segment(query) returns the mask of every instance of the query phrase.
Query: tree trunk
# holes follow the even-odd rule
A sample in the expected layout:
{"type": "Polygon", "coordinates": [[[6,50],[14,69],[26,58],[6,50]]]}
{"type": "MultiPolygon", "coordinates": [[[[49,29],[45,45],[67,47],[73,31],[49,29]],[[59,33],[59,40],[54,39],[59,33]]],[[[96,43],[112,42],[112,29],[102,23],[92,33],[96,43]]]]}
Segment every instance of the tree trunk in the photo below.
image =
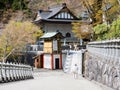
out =
{"type": "Polygon", "coordinates": [[[86,0],[87,1],[83,1],[83,4],[87,9],[91,19],[92,19],[92,23],[94,27],[96,25],[102,23],[102,12],[101,14],[102,10],[102,4],[103,0],[98,0],[94,1],[94,4],[90,5],[90,3],[86,0]]]}

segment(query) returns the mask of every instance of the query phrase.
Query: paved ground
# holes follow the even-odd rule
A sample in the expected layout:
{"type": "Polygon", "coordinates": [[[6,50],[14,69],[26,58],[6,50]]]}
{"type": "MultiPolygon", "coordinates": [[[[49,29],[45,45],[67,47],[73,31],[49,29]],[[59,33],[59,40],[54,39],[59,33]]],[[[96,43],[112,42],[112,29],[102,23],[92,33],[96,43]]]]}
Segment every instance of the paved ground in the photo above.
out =
{"type": "Polygon", "coordinates": [[[30,80],[22,81],[14,82],[10,83],[0,84],[0,90],[112,90],[112,89],[102,85],[98,83],[92,82],[81,77],[77,78],[79,79],[74,79],[72,75],[70,74],[66,74],[64,73],[60,70],[55,71],[54,69],[54,71],[48,70],[39,70],[41,71],[37,72],[34,74],[35,78],[30,80]]]}

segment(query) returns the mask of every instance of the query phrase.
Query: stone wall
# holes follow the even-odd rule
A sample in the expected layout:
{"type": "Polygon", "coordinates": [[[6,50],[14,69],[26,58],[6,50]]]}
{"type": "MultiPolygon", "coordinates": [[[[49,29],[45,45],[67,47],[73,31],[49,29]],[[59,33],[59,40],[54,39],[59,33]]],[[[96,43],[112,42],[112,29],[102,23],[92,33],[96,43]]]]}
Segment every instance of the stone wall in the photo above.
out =
{"type": "Polygon", "coordinates": [[[119,57],[120,51],[120,44],[119,42],[120,40],[106,40],[108,41],[96,42],[92,42],[88,44],[87,48],[87,52],[85,54],[86,58],[85,56],[85,63],[84,61],[85,67],[84,76],[90,80],[94,80],[98,82],[103,83],[103,84],[113,88],[117,90],[120,90],[120,55],[119,57]]]}

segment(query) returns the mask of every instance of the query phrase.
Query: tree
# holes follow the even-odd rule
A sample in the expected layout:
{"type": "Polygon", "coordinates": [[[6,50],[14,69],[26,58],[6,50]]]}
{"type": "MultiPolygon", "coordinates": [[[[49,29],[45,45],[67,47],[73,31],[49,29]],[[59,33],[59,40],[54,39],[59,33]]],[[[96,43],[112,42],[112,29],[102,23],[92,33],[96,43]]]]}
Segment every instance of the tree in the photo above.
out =
{"type": "Polygon", "coordinates": [[[98,24],[104,23],[103,22],[103,18],[102,17],[104,13],[106,17],[106,21],[108,22],[112,20],[115,20],[113,19],[117,17],[113,15],[115,14],[118,15],[116,14],[120,11],[118,11],[120,7],[119,4],[118,0],[82,0],[83,4],[86,8],[88,12],[90,17],[92,20],[92,25],[95,26],[98,24]]]}
{"type": "Polygon", "coordinates": [[[97,24],[99,25],[95,26],[93,30],[94,30],[94,31],[95,37],[94,35],[95,39],[96,40],[104,40],[108,38],[109,26],[108,28],[107,24],[97,24]]]}
{"type": "Polygon", "coordinates": [[[103,4],[104,10],[103,8],[103,13],[105,16],[105,21],[108,23],[106,24],[111,24],[113,21],[117,19],[120,13],[119,14],[120,10],[120,6],[118,0],[111,0],[107,1],[105,3],[105,0],[103,4]]]}
{"type": "Polygon", "coordinates": [[[105,24],[100,24],[94,27],[94,31],[96,39],[97,40],[103,40],[107,39],[116,38],[120,37],[120,18],[116,19],[118,20],[113,21],[111,25],[109,27],[108,25],[104,23],[105,24]]]}
{"type": "Polygon", "coordinates": [[[111,24],[112,26],[112,27],[115,26],[113,27],[117,26],[115,25],[116,26],[112,25],[112,22],[116,20],[118,17],[120,13],[120,5],[119,0],[82,0],[83,4],[86,8],[89,14],[89,17],[92,19],[92,23],[91,24],[94,28],[94,39],[98,40],[102,40],[110,38],[117,37],[119,36],[117,32],[115,35],[115,30],[117,29],[112,29],[111,31],[111,24]],[[104,15],[104,19],[103,17],[104,15]],[[107,24],[104,24],[105,23],[107,24]]]}
{"type": "Polygon", "coordinates": [[[0,9],[6,9],[10,8],[13,2],[13,0],[0,0],[0,9]]]}
{"type": "Polygon", "coordinates": [[[102,23],[102,9],[101,11],[102,7],[102,1],[104,0],[89,0],[91,1],[86,0],[82,0],[83,4],[86,8],[89,14],[89,16],[92,20],[92,25],[94,26],[99,23],[102,23]]]}
{"type": "Polygon", "coordinates": [[[3,61],[7,61],[6,60],[8,57],[9,56],[17,51],[22,51],[26,46],[26,44],[30,43],[34,43],[36,40],[36,35],[40,34],[38,35],[40,36],[42,35],[42,31],[40,30],[39,29],[39,28],[30,22],[28,21],[22,22],[10,21],[6,26],[2,33],[0,37],[0,46],[1,54],[1,58],[3,61]]]}
{"type": "Polygon", "coordinates": [[[0,0],[0,9],[7,9],[11,8],[15,10],[20,10],[27,9],[27,5],[29,1],[27,0],[0,0]]]}
{"type": "Polygon", "coordinates": [[[79,22],[75,22],[71,24],[73,25],[72,30],[72,31],[75,35],[77,38],[82,39],[90,39],[90,35],[92,34],[92,27],[90,25],[81,23],[79,22]]]}
{"type": "Polygon", "coordinates": [[[12,7],[13,10],[19,10],[28,9],[27,4],[28,4],[28,0],[13,0],[12,7]]]}
{"type": "Polygon", "coordinates": [[[109,33],[108,34],[108,38],[116,38],[120,37],[120,18],[118,18],[118,19],[112,22],[109,33]]]}

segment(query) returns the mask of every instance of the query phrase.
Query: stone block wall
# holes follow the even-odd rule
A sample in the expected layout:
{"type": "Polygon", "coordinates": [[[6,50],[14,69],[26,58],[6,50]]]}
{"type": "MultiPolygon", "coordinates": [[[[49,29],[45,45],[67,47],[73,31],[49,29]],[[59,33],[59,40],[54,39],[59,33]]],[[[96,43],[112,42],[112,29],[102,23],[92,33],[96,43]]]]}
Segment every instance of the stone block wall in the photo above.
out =
{"type": "Polygon", "coordinates": [[[120,40],[108,40],[110,41],[98,42],[93,42],[88,44],[87,48],[87,52],[85,54],[86,58],[85,56],[85,61],[84,63],[85,67],[84,76],[90,80],[94,80],[108,86],[113,88],[117,90],[120,90],[120,56],[117,54],[120,54],[119,41],[120,40]]]}

